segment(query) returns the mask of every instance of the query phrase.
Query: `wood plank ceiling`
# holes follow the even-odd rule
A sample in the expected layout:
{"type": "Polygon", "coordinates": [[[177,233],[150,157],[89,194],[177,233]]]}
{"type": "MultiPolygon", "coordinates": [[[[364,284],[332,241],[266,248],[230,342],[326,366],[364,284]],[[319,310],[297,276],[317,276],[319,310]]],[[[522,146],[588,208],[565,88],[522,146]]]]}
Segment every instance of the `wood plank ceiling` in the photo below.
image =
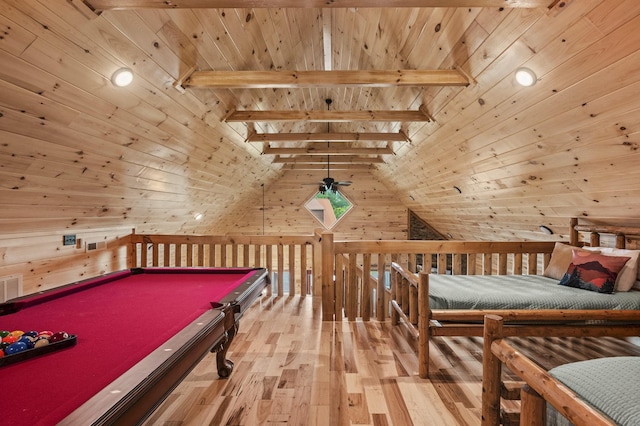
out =
{"type": "MultiPolygon", "coordinates": [[[[177,185],[166,173],[188,181],[189,195],[169,202],[168,217],[191,215],[196,205],[237,204],[256,193],[260,183],[277,181],[289,170],[324,171],[329,157],[334,171],[365,168],[391,188],[406,205],[439,230],[456,238],[540,238],[538,224],[566,227],[567,217],[579,215],[631,220],[640,204],[640,192],[630,178],[617,178],[633,164],[638,85],[640,1],[562,0],[272,0],[68,0],[0,0],[5,37],[0,41],[5,67],[0,73],[5,86],[3,131],[60,144],[35,130],[17,130],[25,121],[16,111],[27,110],[34,116],[55,117],[62,138],[77,130],[98,145],[101,138],[130,139],[138,151],[137,169],[124,172],[131,181],[146,174],[147,185],[157,184],[158,192],[141,194],[162,199],[165,186],[177,185]],[[136,74],[137,87],[127,92],[114,92],[107,81],[118,66],[129,66],[136,74]],[[524,66],[534,69],[539,79],[533,87],[523,88],[514,83],[513,71],[524,66]],[[37,106],[43,93],[56,107],[37,106]],[[238,185],[230,195],[226,181],[238,185]]],[[[220,210],[209,217],[214,222],[225,214],[220,210]]],[[[174,231],[155,224],[152,229],[174,231]]]]}

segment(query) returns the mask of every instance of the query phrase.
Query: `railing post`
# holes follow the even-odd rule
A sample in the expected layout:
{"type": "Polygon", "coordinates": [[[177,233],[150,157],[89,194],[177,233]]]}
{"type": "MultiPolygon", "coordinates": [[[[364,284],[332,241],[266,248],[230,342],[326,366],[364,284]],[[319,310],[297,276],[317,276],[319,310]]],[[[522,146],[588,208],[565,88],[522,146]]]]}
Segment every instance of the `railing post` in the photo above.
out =
{"type": "Polygon", "coordinates": [[[502,338],[503,332],[503,327],[502,318],[496,315],[485,315],[484,324],[483,349],[483,370],[482,393],[482,418],[481,422],[482,426],[490,426],[499,425],[501,372],[502,361],[493,353],[491,348],[494,340],[502,338]]]}
{"type": "MultiPolygon", "coordinates": [[[[397,301],[400,293],[399,287],[401,278],[399,272],[392,267],[390,268],[391,290],[390,299],[393,301],[397,301]]],[[[399,323],[399,314],[396,309],[391,309],[391,324],[394,326],[399,323]]]]}
{"type": "Polygon", "coordinates": [[[378,277],[376,295],[376,316],[378,321],[384,321],[388,314],[388,307],[385,303],[386,287],[386,273],[385,256],[383,253],[379,253],[378,256],[377,269],[378,267],[378,277]]]}
{"type": "Polygon", "coordinates": [[[128,253],[127,254],[127,260],[128,268],[133,268],[137,266],[136,257],[137,252],[136,247],[136,243],[134,242],[135,228],[132,228],[132,230],[127,246],[128,253]]]}
{"type": "Polygon", "coordinates": [[[370,321],[372,302],[371,304],[372,293],[372,289],[370,284],[371,280],[371,256],[368,252],[363,255],[363,268],[361,288],[361,316],[363,321],[370,321]]]}
{"type": "Polygon", "coordinates": [[[322,278],[323,274],[322,253],[323,248],[322,245],[322,230],[315,230],[314,233],[312,254],[313,272],[313,297],[322,297],[322,278]]]}
{"type": "Polygon", "coordinates": [[[429,274],[424,271],[419,272],[418,293],[418,315],[419,349],[418,347],[419,375],[422,378],[428,378],[429,368],[429,323],[430,319],[429,296],[429,274]]]}
{"type": "Polygon", "coordinates": [[[335,286],[333,277],[334,273],[334,237],[332,233],[323,231],[321,244],[322,250],[322,305],[323,321],[333,321],[335,318],[335,286]]]}

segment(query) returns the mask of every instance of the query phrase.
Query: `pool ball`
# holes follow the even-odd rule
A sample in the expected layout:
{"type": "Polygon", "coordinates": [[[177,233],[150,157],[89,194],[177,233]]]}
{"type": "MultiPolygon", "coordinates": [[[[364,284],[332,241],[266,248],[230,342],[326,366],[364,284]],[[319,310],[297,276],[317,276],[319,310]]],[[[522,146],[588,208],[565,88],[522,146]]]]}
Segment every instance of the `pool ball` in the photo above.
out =
{"type": "Polygon", "coordinates": [[[35,339],[38,335],[38,332],[36,331],[32,330],[24,333],[23,336],[27,336],[31,337],[35,339]]]}
{"type": "Polygon", "coordinates": [[[8,346],[5,350],[5,355],[12,355],[23,351],[28,349],[27,344],[23,342],[15,342],[8,346]]]}
{"type": "Polygon", "coordinates": [[[10,343],[10,344],[15,342],[19,339],[17,337],[11,334],[8,335],[2,338],[2,342],[10,343]]]}
{"type": "Polygon", "coordinates": [[[10,331],[6,330],[0,330],[0,338],[3,338],[10,334],[10,331]]]}
{"type": "Polygon", "coordinates": [[[50,343],[53,343],[67,339],[68,337],[69,339],[69,334],[63,331],[61,331],[54,333],[50,338],[50,343]]]}
{"type": "Polygon", "coordinates": [[[33,337],[25,335],[24,335],[17,341],[20,342],[24,342],[27,346],[30,349],[34,347],[34,344],[35,340],[33,337]]]}
{"type": "Polygon", "coordinates": [[[51,331],[45,330],[47,331],[40,331],[38,334],[39,338],[41,336],[47,338],[47,339],[51,337],[53,334],[53,332],[51,331]]]}
{"type": "Polygon", "coordinates": [[[4,355],[4,350],[0,349],[0,357],[1,359],[4,355]]]}
{"type": "Polygon", "coordinates": [[[47,345],[51,342],[48,341],[50,340],[45,337],[39,337],[35,340],[34,344],[34,348],[39,348],[47,345]]]}
{"type": "Polygon", "coordinates": [[[10,335],[12,335],[19,339],[24,333],[24,331],[20,330],[15,330],[11,332],[10,335]]]}

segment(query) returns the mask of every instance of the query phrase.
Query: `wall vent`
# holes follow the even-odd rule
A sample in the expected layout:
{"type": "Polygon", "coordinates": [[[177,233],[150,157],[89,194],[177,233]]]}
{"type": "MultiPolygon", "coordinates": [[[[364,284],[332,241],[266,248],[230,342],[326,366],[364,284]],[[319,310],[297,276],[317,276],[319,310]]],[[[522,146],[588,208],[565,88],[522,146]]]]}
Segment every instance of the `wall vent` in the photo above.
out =
{"type": "Polygon", "coordinates": [[[15,274],[17,275],[12,275],[0,277],[0,303],[6,302],[6,301],[23,295],[23,278],[22,274],[15,274]]]}
{"type": "Polygon", "coordinates": [[[106,249],[107,245],[106,241],[98,241],[96,242],[87,242],[85,248],[86,246],[86,252],[97,250],[106,249]]]}

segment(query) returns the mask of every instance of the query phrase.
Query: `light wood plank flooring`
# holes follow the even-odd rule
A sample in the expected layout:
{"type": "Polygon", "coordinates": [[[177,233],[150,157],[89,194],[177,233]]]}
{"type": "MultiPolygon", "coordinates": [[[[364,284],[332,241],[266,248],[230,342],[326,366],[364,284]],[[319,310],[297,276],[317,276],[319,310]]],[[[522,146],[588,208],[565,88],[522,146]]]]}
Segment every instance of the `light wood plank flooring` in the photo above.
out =
{"type": "MultiPolygon", "coordinates": [[[[311,297],[264,298],[253,305],[241,321],[240,329],[227,355],[236,363],[230,379],[218,380],[214,354],[207,355],[147,421],[146,425],[399,425],[480,425],[482,339],[469,337],[437,338],[432,343],[431,378],[425,381],[417,376],[417,358],[412,348],[406,341],[401,327],[392,328],[388,322],[322,322],[319,301],[311,297]]],[[[518,348],[526,353],[537,354],[536,360],[547,368],[566,362],[597,356],[631,354],[640,355],[640,348],[618,339],[547,339],[531,338],[517,340],[518,348]]]]}

